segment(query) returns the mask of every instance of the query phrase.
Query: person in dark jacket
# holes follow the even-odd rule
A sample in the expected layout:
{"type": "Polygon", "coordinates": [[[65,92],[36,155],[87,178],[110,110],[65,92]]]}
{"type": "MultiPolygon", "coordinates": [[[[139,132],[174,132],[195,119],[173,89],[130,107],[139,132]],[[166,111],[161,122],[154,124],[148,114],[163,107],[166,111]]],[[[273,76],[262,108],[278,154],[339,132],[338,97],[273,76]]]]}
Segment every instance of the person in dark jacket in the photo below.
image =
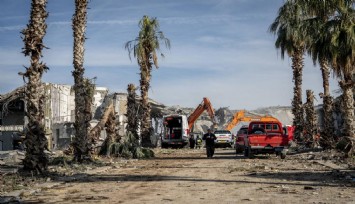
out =
{"type": "Polygon", "coordinates": [[[189,141],[191,150],[192,149],[194,149],[195,145],[195,140],[193,135],[191,135],[189,141]]]}
{"type": "Polygon", "coordinates": [[[204,134],[202,139],[205,140],[207,156],[208,158],[212,158],[214,153],[215,148],[214,146],[215,142],[213,142],[217,139],[216,137],[211,131],[211,129],[208,129],[208,132],[205,134],[204,134]]]}

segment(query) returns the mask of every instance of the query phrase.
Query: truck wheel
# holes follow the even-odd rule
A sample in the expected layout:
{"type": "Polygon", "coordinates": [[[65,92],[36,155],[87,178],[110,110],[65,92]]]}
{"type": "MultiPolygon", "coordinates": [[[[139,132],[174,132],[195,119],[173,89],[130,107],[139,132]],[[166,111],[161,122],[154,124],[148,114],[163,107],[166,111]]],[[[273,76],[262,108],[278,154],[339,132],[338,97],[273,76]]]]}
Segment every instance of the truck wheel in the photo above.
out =
{"type": "Polygon", "coordinates": [[[239,145],[235,145],[236,154],[242,153],[243,151],[243,150],[239,145]]]}
{"type": "Polygon", "coordinates": [[[250,147],[247,148],[248,154],[248,158],[250,159],[254,158],[254,155],[250,147]]]}
{"type": "Polygon", "coordinates": [[[248,148],[246,146],[244,150],[244,155],[245,157],[249,157],[249,155],[248,148]]]}
{"type": "Polygon", "coordinates": [[[250,147],[246,147],[244,151],[244,156],[250,159],[254,157],[253,153],[250,147]]]}
{"type": "Polygon", "coordinates": [[[285,152],[281,152],[280,154],[280,158],[283,159],[287,158],[286,157],[286,153],[285,152]]]}

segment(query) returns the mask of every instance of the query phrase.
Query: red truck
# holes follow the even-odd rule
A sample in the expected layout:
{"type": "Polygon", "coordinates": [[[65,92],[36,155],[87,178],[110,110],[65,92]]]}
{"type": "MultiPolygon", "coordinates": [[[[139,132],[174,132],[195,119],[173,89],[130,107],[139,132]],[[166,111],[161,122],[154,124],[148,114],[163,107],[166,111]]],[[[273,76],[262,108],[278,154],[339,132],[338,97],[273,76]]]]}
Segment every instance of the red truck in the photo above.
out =
{"type": "Polygon", "coordinates": [[[244,137],[245,145],[244,155],[249,158],[253,158],[254,154],[268,154],[275,153],[283,159],[286,157],[286,152],[289,140],[288,135],[284,134],[282,126],[280,122],[273,121],[269,121],[265,122],[256,121],[250,123],[248,129],[248,134],[244,137]]]}
{"type": "Polygon", "coordinates": [[[237,135],[235,137],[235,146],[236,154],[242,153],[243,152],[245,148],[245,144],[244,139],[247,135],[248,133],[248,127],[250,126],[246,125],[243,125],[239,130],[237,133],[237,135]]]}

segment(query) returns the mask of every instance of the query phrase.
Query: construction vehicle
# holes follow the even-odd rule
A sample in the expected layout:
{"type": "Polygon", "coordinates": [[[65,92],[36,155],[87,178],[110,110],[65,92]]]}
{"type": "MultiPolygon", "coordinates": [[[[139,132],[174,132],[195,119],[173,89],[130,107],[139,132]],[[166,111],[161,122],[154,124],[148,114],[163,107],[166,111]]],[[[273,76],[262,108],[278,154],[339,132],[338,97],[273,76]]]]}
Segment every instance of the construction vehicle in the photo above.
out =
{"type": "MultiPolygon", "coordinates": [[[[232,130],[238,123],[243,122],[250,122],[255,121],[266,122],[270,121],[271,122],[279,122],[279,120],[278,119],[268,115],[262,116],[241,110],[241,111],[236,112],[231,122],[226,126],[226,130],[232,130]]],[[[237,154],[243,152],[245,148],[245,144],[244,139],[247,134],[247,132],[248,126],[243,126],[237,133],[235,139],[235,149],[237,154]]]]}
{"type": "Polygon", "coordinates": [[[189,117],[182,115],[175,114],[163,116],[163,134],[161,138],[161,143],[163,148],[170,146],[183,147],[188,143],[190,133],[192,132],[194,123],[202,113],[206,110],[215,126],[214,110],[208,98],[205,97],[201,103],[197,107],[189,117]]]}
{"type": "Polygon", "coordinates": [[[279,120],[269,115],[262,116],[248,112],[244,111],[246,110],[242,110],[237,112],[236,112],[231,122],[226,126],[226,130],[231,130],[240,122],[245,122],[260,121],[264,122],[271,121],[275,121],[279,122],[279,120]]]}
{"type": "Polygon", "coordinates": [[[188,143],[189,136],[190,132],[189,132],[187,120],[187,116],[183,115],[168,115],[163,117],[163,134],[161,140],[162,149],[163,148],[167,148],[168,146],[183,147],[188,143]]]}
{"type": "Polygon", "coordinates": [[[215,112],[210,101],[207,97],[204,97],[203,100],[197,107],[193,112],[188,118],[188,122],[189,128],[192,133],[193,129],[193,126],[195,122],[204,111],[206,110],[210,117],[213,123],[215,129],[216,124],[215,119],[215,112]]]}

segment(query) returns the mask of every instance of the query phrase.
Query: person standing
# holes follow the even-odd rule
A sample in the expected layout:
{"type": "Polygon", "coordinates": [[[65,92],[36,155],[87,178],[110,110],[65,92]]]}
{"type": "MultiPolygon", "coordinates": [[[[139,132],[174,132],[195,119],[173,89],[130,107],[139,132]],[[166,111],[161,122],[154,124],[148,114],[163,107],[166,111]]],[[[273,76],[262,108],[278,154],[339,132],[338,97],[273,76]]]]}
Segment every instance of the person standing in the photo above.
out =
{"type": "Polygon", "coordinates": [[[189,141],[191,150],[192,148],[193,150],[195,146],[195,142],[194,135],[191,135],[189,141]]]}
{"type": "Polygon", "coordinates": [[[215,142],[216,138],[217,139],[215,135],[211,132],[211,129],[208,129],[208,132],[205,134],[204,134],[202,139],[205,140],[207,156],[208,158],[212,158],[214,154],[215,146],[214,148],[215,142]]]}
{"type": "Polygon", "coordinates": [[[202,140],[199,135],[198,135],[196,139],[196,149],[200,149],[202,145],[202,140]]]}

